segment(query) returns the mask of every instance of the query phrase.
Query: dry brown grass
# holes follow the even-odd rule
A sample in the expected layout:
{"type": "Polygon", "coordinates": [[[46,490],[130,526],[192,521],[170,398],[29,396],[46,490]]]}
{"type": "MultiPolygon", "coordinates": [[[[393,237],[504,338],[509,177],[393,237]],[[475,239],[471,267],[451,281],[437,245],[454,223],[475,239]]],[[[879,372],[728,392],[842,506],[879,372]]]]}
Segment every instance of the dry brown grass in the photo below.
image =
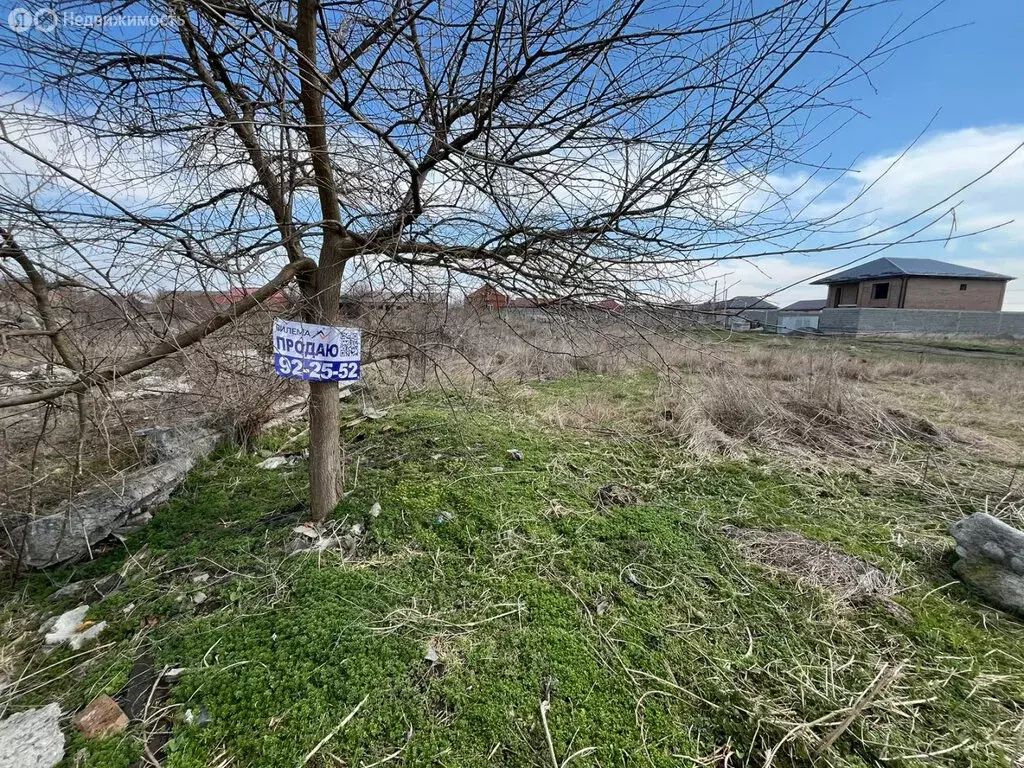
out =
{"type": "Polygon", "coordinates": [[[671,434],[681,439],[697,454],[734,453],[743,445],[775,450],[806,451],[842,456],[901,440],[930,444],[943,444],[949,442],[949,435],[929,421],[880,398],[872,397],[843,376],[842,366],[832,359],[801,374],[791,367],[779,369],[785,372],[781,378],[759,377],[756,371],[745,376],[735,371],[710,373],[686,384],[671,388],[652,408],[653,428],[661,434],[671,434]]]}
{"type": "MultiPolygon", "coordinates": [[[[596,432],[626,440],[665,439],[678,441],[692,460],[760,453],[799,462],[895,455],[903,443],[933,448],[955,444],[1013,467],[1021,459],[1024,430],[1024,380],[1020,366],[1000,361],[893,354],[854,341],[794,340],[778,337],[697,337],[677,329],[632,325],[606,316],[572,317],[478,313],[435,307],[402,309],[383,317],[365,317],[364,357],[380,360],[363,368],[374,400],[382,405],[420,388],[440,389],[465,398],[482,391],[518,392],[523,410],[553,429],[596,432]],[[568,377],[630,375],[648,373],[629,398],[616,397],[604,386],[588,387],[583,396],[559,402],[529,396],[529,384],[568,377]]],[[[303,392],[301,386],[275,378],[269,363],[268,319],[261,316],[109,390],[91,393],[81,466],[77,468],[78,419],[72,402],[2,414],[4,476],[0,490],[0,519],[48,506],[87,486],[136,465],[140,458],[132,434],[139,426],[168,425],[209,413],[231,427],[242,443],[257,433],[279,403],[303,392]]],[[[10,350],[2,362],[10,369],[26,368],[28,349],[10,350]]],[[[110,340],[98,337],[92,341],[101,348],[110,340]]]]}
{"type": "Polygon", "coordinates": [[[723,533],[736,541],[739,549],[746,559],[832,594],[839,602],[854,605],[876,602],[895,606],[890,600],[900,586],[897,578],[862,559],[796,532],[783,530],[766,530],[725,526],[723,533]]]}

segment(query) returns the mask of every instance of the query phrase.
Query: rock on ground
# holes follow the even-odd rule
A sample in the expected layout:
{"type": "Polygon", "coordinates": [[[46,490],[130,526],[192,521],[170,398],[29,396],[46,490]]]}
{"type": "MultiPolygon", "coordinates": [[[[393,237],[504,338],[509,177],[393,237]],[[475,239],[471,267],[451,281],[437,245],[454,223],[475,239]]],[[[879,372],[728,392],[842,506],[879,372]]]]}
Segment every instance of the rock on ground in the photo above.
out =
{"type": "Polygon", "coordinates": [[[65,750],[65,738],[58,723],[62,713],[59,705],[54,703],[42,708],[15,714],[0,722],[0,768],[51,768],[56,765],[63,759],[65,750]]]}
{"type": "Polygon", "coordinates": [[[1024,532],[1017,529],[986,513],[976,513],[953,524],[949,531],[956,541],[956,553],[959,558],[952,568],[960,578],[995,606],[1024,616],[1024,532]]]}
{"type": "Polygon", "coordinates": [[[94,624],[85,625],[85,616],[89,610],[89,605],[81,605],[76,608],[68,611],[61,615],[51,624],[42,628],[46,633],[44,640],[45,644],[55,646],[67,642],[73,650],[78,650],[89,640],[96,638],[106,628],[106,622],[102,621],[94,624]]]}
{"type": "Polygon", "coordinates": [[[52,514],[35,518],[10,533],[10,551],[21,553],[20,566],[24,568],[40,568],[89,556],[92,546],[112,534],[136,530],[151,518],[151,513],[165,502],[197,463],[211,453],[223,436],[219,431],[200,423],[173,428],[156,428],[145,431],[148,465],[128,474],[113,487],[103,484],[82,493],[58,507],[52,514]]]}
{"type": "Polygon", "coordinates": [[[93,700],[80,712],[74,717],[74,724],[77,730],[87,739],[102,739],[119,733],[127,728],[130,720],[114,700],[109,695],[101,695],[93,700]]]}
{"type": "Polygon", "coordinates": [[[267,470],[274,470],[289,465],[288,457],[279,456],[272,456],[257,464],[257,468],[267,470]]]}

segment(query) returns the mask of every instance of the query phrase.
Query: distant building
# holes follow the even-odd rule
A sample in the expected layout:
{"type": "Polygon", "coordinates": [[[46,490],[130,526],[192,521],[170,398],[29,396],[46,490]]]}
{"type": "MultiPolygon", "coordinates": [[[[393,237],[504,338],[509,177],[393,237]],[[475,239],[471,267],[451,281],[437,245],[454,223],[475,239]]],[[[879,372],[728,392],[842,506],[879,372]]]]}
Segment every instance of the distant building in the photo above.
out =
{"type": "Polygon", "coordinates": [[[699,312],[724,312],[748,310],[773,310],[778,309],[777,305],[767,301],[763,297],[753,296],[738,296],[729,299],[693,304],[677,304],[677,306],[699,312]]]}
{"type": "MultiPolygon", "coordinates": [[[[261,289],[255,288],[232,288],[227,291],[209,294],[213,305],[220,308],[233,304],[255,293],[261,289]]],[[[288,298],[280,291],[273,294],[262,302],[262,306],[269,309],[278,310],[285,309],[288,305],[288,298]]]]}
{"type": "Polygon", "coordinates": [[[1001,311],[1007,283],[1012,277],[982,270],[930,259],[898,258],[886,257],[813,281],[813,285],[828,285],[826,308],[890,308],[989,311],[1001,311]]]}
{"type": "Polygon", "coordinates": [[[528,298],[516,298],[507,300],[506,307],[510,309],[535,309],[542,308],[547,305],[547,302],[528,298]]]}
{"type": "MultiPolygon", "coordinates": [[[[155,311],[161,315],[176,317],[197,317],[204,316],[212,312],[218,312],[260,290],[256,288],[233,288],[226,291],[200,290],[178,290],[161,292],[155,299],[155,311]]],[[[281,290],[259,304],[265,310],[280,311],[288,307],[289,299],[281,290]]]]}
{"type": "Polygon", "coordinates": [[[735,331],[743,331],[761,329],[774,323],[773,317],[778,306],[758,296],[738,296],[728,299],[712,301],[695,304],[680,302],[671,305],[673,309],[684,312],[696,323],[706,325],[719,325],[735,331]]]}
{"type": "Polygon", "coordinates": [[[489,284],[486,284],[469,294],[466,298],[466,305],[479,310],[492,310],[501,309],[509,305],[509,301],[508,297],[489,284]]]}
{"type": "Polygon", "coordinates": [[[343,293],[339,298],[339,307],[342,318],[354,320],[371,313],[387,313],[407,310],[416,307],[433,309],[440,305],[445,305],[444,295],[435,295],[427,293],[395,292],[372,290],[343,293]]]}
{"type": "Polygon", "coordinates": [[[594,302],[588,302],[567,297],[545,298],[510,298],[489,284],[485,285],[468,295],[465,304],[479,310],[515,310],[526,315],[541,315],[552,310],[597,310],[607,313],[618,313],[624,308],[618,301],[608,298],[594,302]]]}
{"type": "Polygon", "coordinates": [[[826,299],[814,299],[795,302],[779,310],[776,314],[775,326],[778,333],[785,334],[797,331],[808,331],[812,329],[817,329],[821,312],[825,307],[826,299]]]}
{"type": "Polygon", "coordinates": [[[812,300],[804,300],[795,302],[782,308],[779,312],[819,312],[826,307],[827,299],[814,299],[812,300]]]}

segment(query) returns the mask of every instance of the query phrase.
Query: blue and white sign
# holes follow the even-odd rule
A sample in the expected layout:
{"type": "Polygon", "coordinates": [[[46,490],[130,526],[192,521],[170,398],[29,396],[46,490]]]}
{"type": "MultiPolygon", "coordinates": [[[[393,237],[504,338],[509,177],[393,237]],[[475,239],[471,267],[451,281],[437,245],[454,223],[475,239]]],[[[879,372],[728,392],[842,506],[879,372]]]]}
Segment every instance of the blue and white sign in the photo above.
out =
{"type": "Polygon", "coordinates": [[[354,381],[360,379],[361,333],[359,329],[319,325],[275,319],[273,330],[274,363],[277,374],[282,377],[313,381],[354,381]]]}

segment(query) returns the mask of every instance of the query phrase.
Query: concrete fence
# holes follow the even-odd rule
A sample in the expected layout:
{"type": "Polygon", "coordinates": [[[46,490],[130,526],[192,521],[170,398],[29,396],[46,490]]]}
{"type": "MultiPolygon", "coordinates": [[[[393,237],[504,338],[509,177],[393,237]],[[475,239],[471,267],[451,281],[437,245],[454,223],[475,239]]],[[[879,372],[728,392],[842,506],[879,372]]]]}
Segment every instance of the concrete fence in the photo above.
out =
{"type": "Polygon", "coordinates": [[[1024,312],[1005,312],[863,308],[822,309],[819,320],[818,329],[824,334],[921,335],[925,334],[1024,338],[1024,312]]]}

